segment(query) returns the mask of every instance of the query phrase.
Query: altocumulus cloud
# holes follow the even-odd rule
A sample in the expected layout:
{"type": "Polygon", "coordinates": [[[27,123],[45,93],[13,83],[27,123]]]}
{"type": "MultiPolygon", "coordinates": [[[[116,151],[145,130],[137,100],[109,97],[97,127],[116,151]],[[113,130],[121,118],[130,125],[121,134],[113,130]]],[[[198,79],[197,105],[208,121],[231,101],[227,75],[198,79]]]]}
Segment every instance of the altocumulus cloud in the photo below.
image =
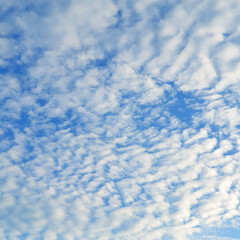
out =
{"type": "Polygon", "coordinates": [[[240,167],[240,113],[239,109],[240,93],[240,49],[239,45],[240,33],[240,2],[235,0],[206,0],[202,1],[180,0],[133,0],[32,1],[2,0],[0,10],[0,122],[0,239],[84,240],[155,240],[216,239],[223,240],[240,239],[239,229],[240,167]]]}

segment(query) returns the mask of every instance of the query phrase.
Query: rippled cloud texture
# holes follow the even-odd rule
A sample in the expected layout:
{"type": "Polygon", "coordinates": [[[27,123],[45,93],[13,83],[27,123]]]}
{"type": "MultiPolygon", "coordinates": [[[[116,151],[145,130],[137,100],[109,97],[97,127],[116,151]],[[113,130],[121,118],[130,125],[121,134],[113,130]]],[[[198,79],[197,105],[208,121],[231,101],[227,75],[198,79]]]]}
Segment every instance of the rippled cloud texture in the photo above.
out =
{"type": "Polygon", "coordinates": [[[240,137],[240,113],[239,109],[240,69],[240,0],[86,0],[32,1],[2,0],[0,8],[0,107],[0,193],[0,239],[49,240],[61,239],[66,240],[164,240],[207,239],[222,240],[240,239],[239,227],[240,223],[240,137]]]}

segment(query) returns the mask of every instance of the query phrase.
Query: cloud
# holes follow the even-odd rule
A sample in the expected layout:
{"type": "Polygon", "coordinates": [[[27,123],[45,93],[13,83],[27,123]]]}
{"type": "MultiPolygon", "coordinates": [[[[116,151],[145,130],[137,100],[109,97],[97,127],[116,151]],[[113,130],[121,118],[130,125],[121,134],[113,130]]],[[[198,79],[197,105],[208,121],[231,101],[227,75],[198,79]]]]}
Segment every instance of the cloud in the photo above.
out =
{"type": "Polygon", "coordinates": [[[217,1],[207,0],[202,2],[184,1],[124,1],[103,0],[99,1],[41,1],[35,4],[25,0],[21,4],[13,0],[3,2],[1,7],[0,42],[0,105],[0,138],[1,142],[0,187],[1,196],[0,205],[0,239],[137,239],[234,239],[236,230],[239,225],[239,138],[239,46],[239,4],[235,1],[217,1]]]}

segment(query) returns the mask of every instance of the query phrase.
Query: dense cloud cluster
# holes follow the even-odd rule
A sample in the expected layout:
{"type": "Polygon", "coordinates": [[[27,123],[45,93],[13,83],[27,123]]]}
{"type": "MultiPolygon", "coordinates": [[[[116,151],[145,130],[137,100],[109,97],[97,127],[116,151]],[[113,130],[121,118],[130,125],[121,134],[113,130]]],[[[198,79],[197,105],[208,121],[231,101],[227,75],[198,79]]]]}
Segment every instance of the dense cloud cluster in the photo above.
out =
{"type": "Polygon", "coordinates": [[[30,1],[2,0],[0,8],[0,122],[0,239],[86,240],[143,240],[198,239],[232,240],[240,223],[240,160],[240,93],[240,49],[239,44],[240,2],[233,0],[204,0],[199,1],[185,0],[112,0],[30,1]]]}

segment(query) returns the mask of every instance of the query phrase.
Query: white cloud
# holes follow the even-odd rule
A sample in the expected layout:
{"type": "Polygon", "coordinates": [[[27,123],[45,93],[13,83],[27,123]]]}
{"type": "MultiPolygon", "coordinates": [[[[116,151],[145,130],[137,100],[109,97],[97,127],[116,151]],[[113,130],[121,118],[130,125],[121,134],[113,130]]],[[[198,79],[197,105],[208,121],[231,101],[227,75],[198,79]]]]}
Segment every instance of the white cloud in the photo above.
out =
{"type": "Polygon", "coordinates": [[[14,1],[3,1],[2,7],[4,24],[0,24],[1,105],[0,116],[2,124],[0,128],[1,148],[0,181],[2,197],[0,201],[0,239],[7,239],[148,239],[171,238],[181,240],[194,238],[195,234],[211,239],[213,235],[204,233],[205,229],[224,226],[231,228],[239,213],[239,155],[237,151],[239,147],[239,49],[238,45],[239,31],[239,4],[235,1],[217,1],[207,0],[203,2],[185,1],[113,1],[109,0],[93,1],[69,1],[32,3],[25,1],[20,4],[14,1]]]}

